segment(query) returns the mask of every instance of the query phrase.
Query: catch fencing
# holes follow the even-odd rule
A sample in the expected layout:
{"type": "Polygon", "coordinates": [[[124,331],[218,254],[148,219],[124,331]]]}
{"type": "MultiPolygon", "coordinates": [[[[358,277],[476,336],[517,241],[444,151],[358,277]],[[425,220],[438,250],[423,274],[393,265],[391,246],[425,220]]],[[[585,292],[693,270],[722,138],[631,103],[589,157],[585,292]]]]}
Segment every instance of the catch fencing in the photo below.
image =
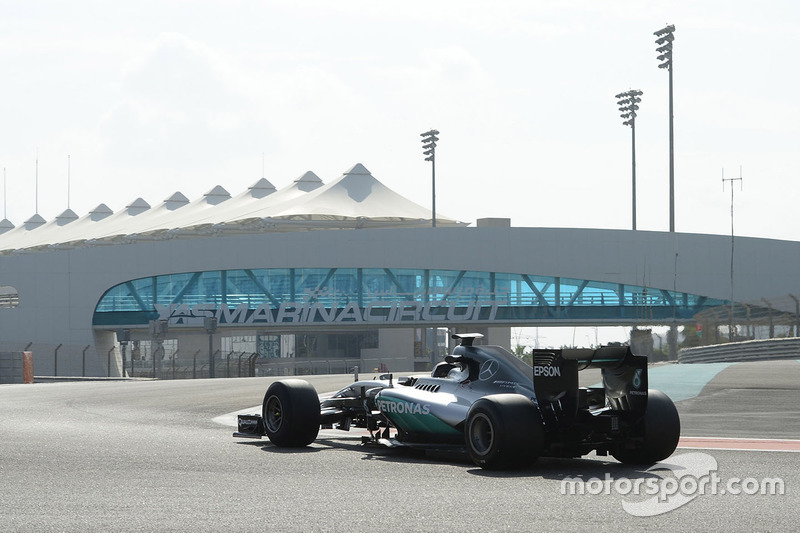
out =
{"type": "MultiPolygon", "coordinates": [[[[159,359],[157,355],[155,359],[126,361],[126,373],[131,377],[166,379],[198,379],[211,377],[210,363],[208,354],[204,355],[200,351],[185,357],[177,353],[166,359],[159,359]]],[[[255,376],[255,362],[258,357],[258,353],[246,352],[232,352],[220,358],[217,351],[214,360],[214,377],[218,378],[241,377],[250,377],[255,376]]]]}
{"type": "MultiPolygon", "coordinates": [[[[263,358],[252,352],[233,352],[220,356],[218,351],[215,355],[213,376],[217,378],[244,377],[322,375],[327,374],[351,374],[357,366],[364,373],[380,373],[409,371],[407,358],[340,358],[336,359],[318,358],[263,358]]],[[[198,379],[211,377],[209,357],[201,352],[197,352],[190,357],[183,357],[178,353],[166,359],[154,361],[152,359],[127,361],[126,372],[128,376],[133,377],[165,379],[198,379]]]]}

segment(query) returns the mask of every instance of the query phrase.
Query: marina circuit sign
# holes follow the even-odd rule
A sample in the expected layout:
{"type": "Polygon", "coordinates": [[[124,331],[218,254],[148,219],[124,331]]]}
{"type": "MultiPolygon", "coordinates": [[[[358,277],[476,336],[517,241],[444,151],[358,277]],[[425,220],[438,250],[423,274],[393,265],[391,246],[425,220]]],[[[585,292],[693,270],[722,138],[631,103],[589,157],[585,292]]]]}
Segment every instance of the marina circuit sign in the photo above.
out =
{"type": "Polygon", "coordinates": [[[256,324],[295,324],[324,323],[351,324],[355,323],[372,324],[396,324],[414,322],[490,322],[495,320],[500,302],[493,300],[474,301],[467,303],[439,300],[426,302],[414,301],[373,301],[363,306],[351,301],[342,306],[328,307],[321,302],[284,302],[277,305],[263,303],[253,307],[245,302],[236,306],[208,304],[186,304],[154,305],[160,319],[169,321],[170,325],[203,325],[204,318],[216,318],[219,324],[241,325],[256,324]]]}

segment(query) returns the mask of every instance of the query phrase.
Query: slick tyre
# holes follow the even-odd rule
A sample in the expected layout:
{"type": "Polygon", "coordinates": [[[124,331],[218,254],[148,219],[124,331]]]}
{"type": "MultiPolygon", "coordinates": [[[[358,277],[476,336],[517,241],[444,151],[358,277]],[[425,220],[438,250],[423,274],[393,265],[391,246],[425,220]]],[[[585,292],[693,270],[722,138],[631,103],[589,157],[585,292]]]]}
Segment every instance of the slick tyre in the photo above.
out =
{"type": "Polygon", "coordinates": [[[467,450],[473,462],[481,468],[495,470],[522,467],[533,463],[542,452],[544,445],[544,434],[539,415],[535,406],[528,398],[517,394],[499,394],[485,397],[476,401],[469,410],[465,426],[465,438],[467,450]]]}
{"type": "Polygon", "coordinates": [[[320,426],[320,407],[319,398],[314,387],[305,381],[297,379],[289,379],[273,383],[268,389],[265,395],[262,406],[262,416],[265,432],[272,443],[280,447],[300,447],[307,446],[316,439],[320,426]]]}
{"type": "Polygon", "coordinates": [[[647,405],[644,416],[638,429],[644,434],[644,440],[637,448],[628,448],[620,447],[611,454],[621,463],[643,465],[652,464],[665,459],[673,453],[677,446],[680,435],[680,420],[676,407],[670,398],[662,392],[651,388],[648,392],[647,405]]]}

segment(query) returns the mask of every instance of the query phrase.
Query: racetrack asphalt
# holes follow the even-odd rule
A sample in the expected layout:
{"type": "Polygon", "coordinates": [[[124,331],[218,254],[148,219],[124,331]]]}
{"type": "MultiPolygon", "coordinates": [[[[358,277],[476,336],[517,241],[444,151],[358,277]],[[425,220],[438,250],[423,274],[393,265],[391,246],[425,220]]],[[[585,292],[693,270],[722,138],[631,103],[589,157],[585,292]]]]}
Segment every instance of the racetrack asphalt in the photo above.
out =
{"type": "MultiPolygon", "coordinates": [[[[0,386],[0,531],[343,531],[366,530],[397,531],[638,531],[644,528],[677,531],[797,531],[800,517],[798,453],[680,448],[669,460],[673,465],[712,460],[720,479],[782,479],[784,494],[695,494],[680,507],[656,516],[635,516],[624,510],[644,500],[625,492],[625,481],[669,480],[680,473],[623,466],[608,456],[573,459],[541,459],[524,471],[490,472],[475,467],[459,455],[440,456],[361,447],[358,435],[330,436],[330,431],[308,448],[284,451],[267,442],[231,438],[231,428],[213,421],[222,415],[260,404],[271,377],[211,380],[62,383],[0,386]],[[566,478],[583,480],[588,488],[584,494],[562,494],[566,478]],[[593,491],[603,479],[614,490],[593,491]]],[[[684,437],[800,440],[800,364],[796,360],[733,364],[717,371],[695,396],[677,401],[684,437]]],[[[651,387],[668,389],[710,370],[700,365],[678,365],[667,371],[651,368],[651,387]]],[[[350,376],[310,376],[318,391],[332,391],[353,380],[350,376]]],[[[597,383],[599,377],[586,374],[581,384],[597,383]]]]}

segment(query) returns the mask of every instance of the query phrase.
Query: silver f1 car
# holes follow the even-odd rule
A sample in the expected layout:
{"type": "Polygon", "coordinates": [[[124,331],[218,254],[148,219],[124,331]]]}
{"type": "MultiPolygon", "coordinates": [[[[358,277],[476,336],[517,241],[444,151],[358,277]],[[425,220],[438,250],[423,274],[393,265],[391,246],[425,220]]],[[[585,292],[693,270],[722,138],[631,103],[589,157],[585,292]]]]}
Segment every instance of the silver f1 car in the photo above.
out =
{"type": "Polygon", "coordinates": [[[485,469],[499,469],[525,466],[540,457],[579,457],[594,450],[599,455],[611,455],[623,463],[651,464],[669,457],[676,448],[680,432],[680,420],[673,402],[662,391],[648,390],[647,357],[634,355],[628,346],[588,349],[534,350],[532,367],[499,346],[473,345],[481,334],[459,334],[460,345],[427,375],[406,377],[394,381],[389,374],[374,380],[357,381],[322,401],[311,384],[295,378],[274,382],[267,390],[260,415],[239,415],[237,437],[268,437],[276,447],[299,447],[309,445],[317,438],[320,427],[347,430],[354,427],[367,429],[370,436],[361,438],[367,444],[438,449],[445,447],[465,448],[474,463],[485,469]],[[603,386],[594,388],[578,387],[578,371],[589,368],[601,368],[603,386]]]}

